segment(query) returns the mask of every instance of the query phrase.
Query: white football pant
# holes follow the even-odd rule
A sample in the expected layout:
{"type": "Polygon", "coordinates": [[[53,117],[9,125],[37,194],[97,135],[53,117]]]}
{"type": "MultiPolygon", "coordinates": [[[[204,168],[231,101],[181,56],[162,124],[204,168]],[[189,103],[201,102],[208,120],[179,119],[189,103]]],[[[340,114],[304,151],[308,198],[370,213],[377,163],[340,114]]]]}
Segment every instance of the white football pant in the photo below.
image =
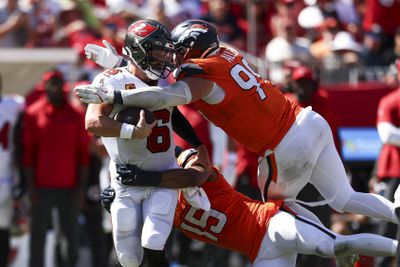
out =
{"type": "Polygon", "coordinates": [[[359,234],[346,236],[335,234],[323,226],[301,216],[282,211],[278,211],[271,219],[266,233],[260,247],[258,255],[254,263],[253,267],[264,267],[268,266],[281,267],[287,267],[296,266],[296,258],[298,253],[317,255],[323,257],[346,257],[354,254],[358,254],[370,256],[396,256],[398,241],[376,235],[370,234],[359,234]]]}
{"type": "Polygon", "coordinates": [[[328,204],[338,212],[350,212],[398,223],[397,219],[394,213],[394,204],[380,195],[374,194],[355,192],[349,183],[343,164],[335,147],[331,129],[324,118],[309,108],[305,108],[297,117],[296,121],[274,151],[267,151],[265,157],[259,159],[258,183],[264,199],[286,199],[290,208],[290,203],[307,183],[312,183],[325,199],[321,204],[328,204]]]}
{"type": "Polygon", "coordinates": [[[127,267],[134,267],[139,266],[142,261],[143,255],[142,247],[154,250],[163,250],[167,239],[172,228],[175,210],[177,202],[178,192],[177,190],[161,188],[139,187],[124,187],[112,181],[112,185],[116,192],[116,196],[114,201],[111,206],[111,214],[113,229],[113,236],[117,257],[122,266],[127,267]]]}

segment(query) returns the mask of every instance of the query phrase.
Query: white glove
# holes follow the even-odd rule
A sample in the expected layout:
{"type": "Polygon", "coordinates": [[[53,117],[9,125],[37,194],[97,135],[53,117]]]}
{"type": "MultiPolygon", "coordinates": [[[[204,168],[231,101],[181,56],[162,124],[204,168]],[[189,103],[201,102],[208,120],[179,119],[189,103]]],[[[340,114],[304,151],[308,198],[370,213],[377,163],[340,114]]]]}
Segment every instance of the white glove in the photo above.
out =
{"type": "Polygon", "coordinates": [[[181,189],[183,193],[185,198],[190,205],[196,208],[203,209],[201,210],[209,211],[211,206],[210,202],[203,188],[197,187],[189,187],[181,189]]]}
{"type": "Polygon", "coordinates": [[[110,43],[105,40],[103,40],[104,47],[98,45],[92,44],[87,44],[84,49],[87,58],[92,60],[97,64],[104,68],[108,69],[110,68],[119,67],[121,63],[122,59],[118,54],[116,50],[110,43]]]}
{"type": "Polygon", "coordinates": [[[109,89],[101,85],[80,85],[76,87],[75,86],[74,90],[76,94],[80,99],[82,102],[90,104],[98,104],[105,103],[112,104],[114,99],[114,91],[113,89],[109,89]]]}

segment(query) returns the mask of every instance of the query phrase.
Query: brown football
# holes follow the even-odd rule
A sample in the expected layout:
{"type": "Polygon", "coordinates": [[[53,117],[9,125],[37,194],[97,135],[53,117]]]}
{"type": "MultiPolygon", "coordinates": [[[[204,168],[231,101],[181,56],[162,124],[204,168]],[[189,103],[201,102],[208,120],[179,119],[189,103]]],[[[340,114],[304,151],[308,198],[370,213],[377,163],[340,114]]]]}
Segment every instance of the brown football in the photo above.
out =
{"type": "Polygon", "coordinates": [[[147,110],[142,108],[136,107],[130,107],[123,110],[122,110],[115,115],[115,120],[116,120],[122,123],[126,123],[130,124],[135,125],[137,124],[140,118],[140,111],[143,110],[145,111],[145,119],[147,123],[151,123],[155,121],[156,119],[153,113],[153,112],[147,110]]]}

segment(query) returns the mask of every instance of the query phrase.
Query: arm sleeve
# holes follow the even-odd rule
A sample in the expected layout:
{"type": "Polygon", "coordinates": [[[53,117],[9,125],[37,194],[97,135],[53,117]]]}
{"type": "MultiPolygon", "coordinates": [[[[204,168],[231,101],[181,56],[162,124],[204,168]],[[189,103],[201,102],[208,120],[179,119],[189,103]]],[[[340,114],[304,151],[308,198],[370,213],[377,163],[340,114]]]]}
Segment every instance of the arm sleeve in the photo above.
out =
{"type": "Polygon", "coordinates": [[[174,132],[176,133],[193,147],[196,148],[202,144],[192,126],[189,122],[178,109],[175,106],[172,115],[172,124],[174,132]]]}
{"type": "Polygon", "coordinates": [[[400,129],[396,126],[398,121],[398,112],[399,112],[397,95],[390,95],[381,99],[378,106],[377,119],[377,128],[379,136],[381,140],[384,144],[388,144],[396,146],[400,146],[400,129]]]}
{"type": "MultiPolygon", "coordinates": [[[[115,97],[114,100],[118,99],[122,99],[122,103],[116,103],[128,106],[134,106],[141,107],[147,109],[151,111],[163,109],[168,107],[177,106],[190,103],[192,98],[191,92],[189,87],[187,83],[183,81],[180,81],[173,84],[163,87],[154,86],[150,87],[141,88],[133,90],[123,90],[118,92],[121,94],[121,98],[115,97]]],[[[114,91],[116,93],[119,91],[114,91]]]]}
{"type": "Polygon", "coordinates": [[[396,127],[392,124],[388,122],[379,122],[377,126],[378,132],[381,140],[384,144],[388,144],[400,147],[400,129],[396,127]]]}

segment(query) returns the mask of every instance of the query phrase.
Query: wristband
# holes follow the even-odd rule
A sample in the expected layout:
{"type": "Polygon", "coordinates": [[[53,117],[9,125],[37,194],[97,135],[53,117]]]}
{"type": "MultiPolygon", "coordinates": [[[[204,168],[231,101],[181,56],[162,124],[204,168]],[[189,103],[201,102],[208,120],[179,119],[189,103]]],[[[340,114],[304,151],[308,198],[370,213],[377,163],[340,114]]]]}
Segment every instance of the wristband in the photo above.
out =
{"type": "Polygon", "coordinates": [[[120,138],[125,139],[132,139],[133,132],[135,128],[135,126],[127,123],[123,123],[120,130],[120,138]]]}
{"type": "Polygon", "coordinates": [[[122,99],[121,91],[119,90],[114,90],[114,94],[113,103],[123,105],[123,97],[122,99]]]}
{"type": "Polygon", "coordinates": [[[135,183],[139,186],[159,186],[161,182],[162,174],[161,172],[157,171],[146,171],[138,169],[136,171],[135,183]]]}

